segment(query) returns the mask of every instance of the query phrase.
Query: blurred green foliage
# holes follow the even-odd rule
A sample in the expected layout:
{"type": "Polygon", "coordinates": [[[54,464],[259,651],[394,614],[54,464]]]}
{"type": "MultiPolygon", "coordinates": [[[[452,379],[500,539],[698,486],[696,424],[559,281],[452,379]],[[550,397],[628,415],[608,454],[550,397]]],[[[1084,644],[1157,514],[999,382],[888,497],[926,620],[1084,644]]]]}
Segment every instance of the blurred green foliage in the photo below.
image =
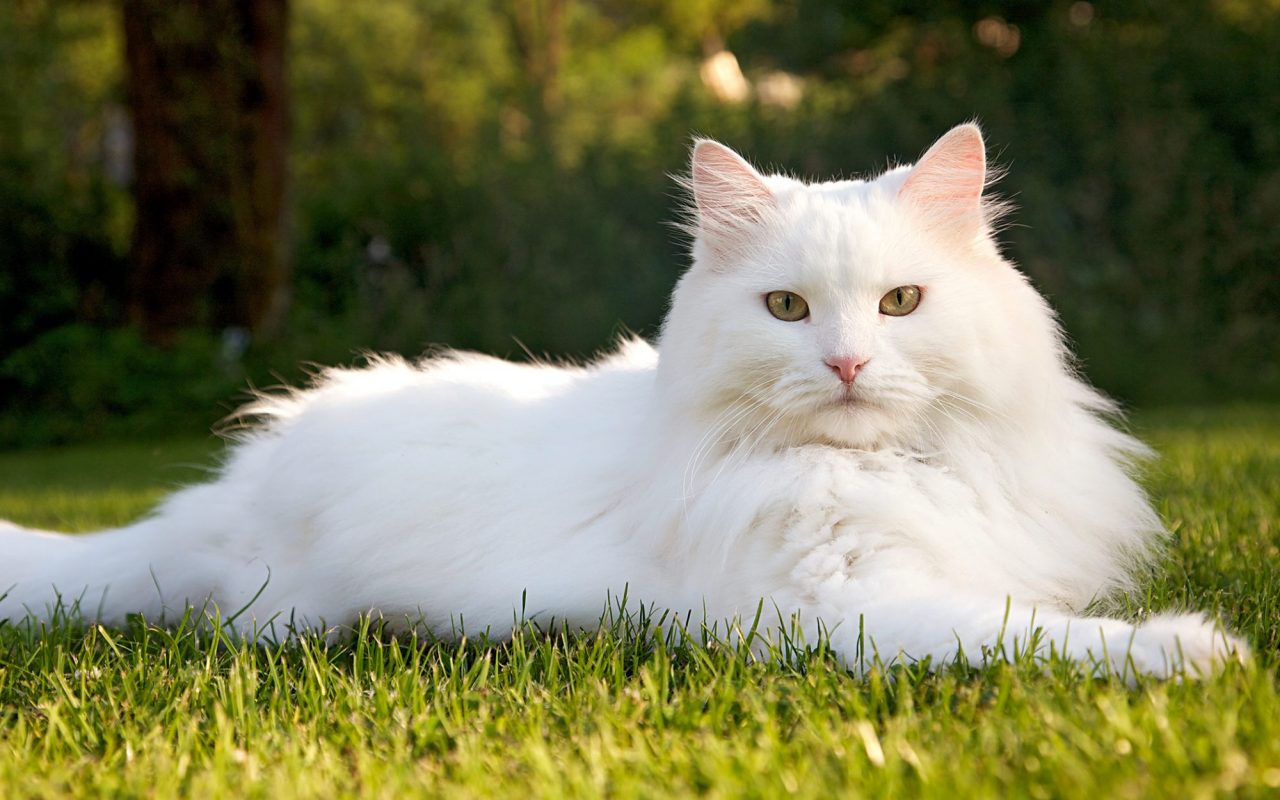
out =
{"type": "Polygon", "coordinates": [[[436,342],[520,357],[521,352],[589,354],[623,327],[652,335],[686,255],[672,226],[679,200],[668,175],[682,171],[691,134],[719,137],[762,165],[814,177],[859,173],[916,157],[937,135],[966,118],[982,121],[997,161],[1010,167],[998,189],[1020,207],[1003,236],[1006,248],[1059,310],[1090,378],[1130,403],[1152,404],[1280,395],[1280,224],[1280,3],[1270,0],[1087,3],[732,0],[380,0],[293,0],[290,65],[293,104],[294,308],[284,335],[235,359],[208,333],[195,332],[168,351],[154,351],[119,325],[132,213],[116,147],[123,111],[118,9],[108,0],[18,0],[0,5],[0,442],[49,441],[181,427],[197,432],[223,411],[246,381],[297,380],[297,361],[348,362],[359,348],[417,352],[436,342]],[[735,55],[750,93],[735,102],[703,77],[704,61],[722,47],[735,55]]]}

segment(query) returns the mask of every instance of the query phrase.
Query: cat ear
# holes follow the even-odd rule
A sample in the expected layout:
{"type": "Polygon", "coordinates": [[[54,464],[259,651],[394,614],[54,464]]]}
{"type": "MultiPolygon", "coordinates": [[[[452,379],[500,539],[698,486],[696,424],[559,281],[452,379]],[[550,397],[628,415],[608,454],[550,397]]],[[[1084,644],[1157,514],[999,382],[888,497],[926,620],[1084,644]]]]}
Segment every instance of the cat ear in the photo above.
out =
{"type": "Polygon", "coordinates": [[[697,142],[693,148],[690,184],[696,205],[699,229],[714,240],[729,241],[763,222],[766,214],[777,205],[775,199],[759,174],[752,166],[730,148],[713,141],[704,139],[697,142]]]}
{"type": "Polygon", "coordinates": [[[930,227],[960,235],[975,235],[984,228],[985,216],[982,195],[987,179],[985,147],[981,132],[976,124],[969,123],[957,126],[940,138],[914,166],[898,193],[899,199],[915,208],[930,227]]]}

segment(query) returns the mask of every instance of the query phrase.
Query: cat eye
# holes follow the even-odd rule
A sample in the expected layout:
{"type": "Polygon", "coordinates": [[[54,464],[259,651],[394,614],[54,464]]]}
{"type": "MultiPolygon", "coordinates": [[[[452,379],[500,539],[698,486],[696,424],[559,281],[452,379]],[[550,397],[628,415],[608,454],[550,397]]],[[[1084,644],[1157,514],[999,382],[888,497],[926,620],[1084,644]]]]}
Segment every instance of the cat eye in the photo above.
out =
{"type": "Polygon", "coordinates": [[[765,299],[767,308],[773,316],[780,320],[790,322],[799,321],[809,316],[809,309],[806,301],[798,295],[787,291],[774,291],[766,295],[765,299]]]}
{"type": "Polygon", "coordinates": [[[880,313],[890,316],[904,316],[910,314],[918,307],[922,294],[919,286],[911,285],[905,285],[891,290],[882,297],[879,304],[880,313]]]}

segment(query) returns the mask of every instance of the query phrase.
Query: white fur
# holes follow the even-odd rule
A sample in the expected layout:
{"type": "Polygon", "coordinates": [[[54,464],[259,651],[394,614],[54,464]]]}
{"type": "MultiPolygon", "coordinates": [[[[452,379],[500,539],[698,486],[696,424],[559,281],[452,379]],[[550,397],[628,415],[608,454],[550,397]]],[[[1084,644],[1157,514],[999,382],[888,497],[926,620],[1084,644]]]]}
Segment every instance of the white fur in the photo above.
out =
{"type": "Polygon", "coordinates": [[[274,621],[304,628],[344,625],[366,611],[447,633],[458,627],[504,636],[519,616],[586,627],[597,623],[609,596],[722,619],[753,616],[762,599],[812,636],[821,625],[850,664],[863,651],[939,662],[1023,643],[1039,627],[1039,644],[1079,658],[1166,676],[1179,660],[1205,671],[1244,646],[1196,616],[1162,617],[1142,625],[1078,615],[1089,605],[1128,587],[1158,549],[1163,529],[1128,468],[1146,450],[1107,422],[1111,404],[1076,378],[1046,302],[997,251],[981,191],[985,166],[972,155],[977,128],[965,125],[939,142],[918,172],[897,168],[874,180],[811,184],[758,173],[725,147],[699,142],[690,181],[696,204],[694,264],[680,282],[657,350],[636,339],[588,367],[519,365],[476,354],[454,353],[413,364],[387,357],[363,369],[328,369],[310,390],[261,399],[244,412],[262,423],[231,451],[218,481],[173,494],[151,517],[122,529],[80,537],[0,529],[1,617],[47,616],[59,593],[88,616],[116,623],[133,611],[155,619],[210,602],[250,636],[274,621]],[[878,313],[880,296],[905,283],[925,287],[919,310],[901,318],[878,313]],[[772,318],[762,298],[779,289],[807,298],[812,316],[798,323],[772,318]],[[835,355],[870,359],[849,390],[823,361],[835,355]]]}

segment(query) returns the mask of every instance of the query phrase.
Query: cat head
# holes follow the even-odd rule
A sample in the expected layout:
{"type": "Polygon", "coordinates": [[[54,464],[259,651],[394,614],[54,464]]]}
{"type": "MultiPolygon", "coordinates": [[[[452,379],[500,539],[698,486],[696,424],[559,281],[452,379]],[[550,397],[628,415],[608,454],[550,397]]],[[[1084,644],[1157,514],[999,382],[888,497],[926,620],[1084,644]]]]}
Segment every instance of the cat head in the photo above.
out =
{"type": "Polygon", "coordinates": [[[895,168],[871,180],[806,183],[788,177],[762,174],[730,149],[707,139],[695,143],[689,179],[693,264],[678,285],[661,340],[661,374],[665,390],[680,404],[726,428],[726,436],[779,437],[789,441],[823,441],[850,447],[929,447],[941,428],[958,421],[1006,419],[1066,376],[1057,327],[1044,301],[999,254],[993,231],[1001,206],[984,195],[991,176],[979,127],[967,123],[948,132],[913,166],[895,168]]]}

